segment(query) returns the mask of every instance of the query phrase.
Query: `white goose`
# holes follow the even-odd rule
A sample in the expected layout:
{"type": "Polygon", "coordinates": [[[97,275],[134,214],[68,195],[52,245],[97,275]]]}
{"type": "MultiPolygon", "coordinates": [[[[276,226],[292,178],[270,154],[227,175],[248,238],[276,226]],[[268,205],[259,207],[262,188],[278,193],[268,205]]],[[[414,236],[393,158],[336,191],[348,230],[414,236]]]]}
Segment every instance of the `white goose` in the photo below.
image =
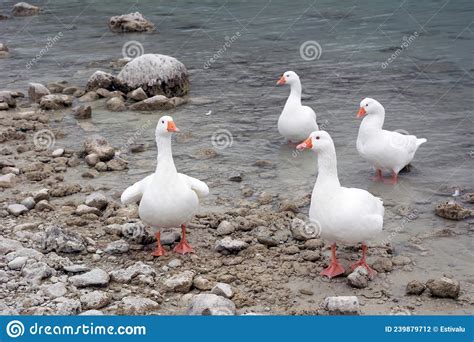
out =
{"type": "Polygon", "coordinates": [[[198,209],[199,205],[199,199],[208,195],[209,189],[205,183],[199,180],[177,172],[174,164],[171,147],[171,134],[178,131],[171,116],[164,116],[159,119],[155,132],[157,146],[158,150],[157,165],[155,172],[126,189],[121,196],[122,203],[127,204],[140,201],[139,210],[140,219],[152,228],[156,235],[157,246],[152,255],[157,256],[165,255],[165,251],[160,242],[160,228],[168,228],[181,226],[182,230],[181,242],[174,248],[175,252],[183,254],[195,252],[186,239],[186,225],[192,218],[198,209]]]}
{"type": "Polygon", "coordinates": [[[389,170],[392,174],[391,184],[396,184],[399,171],[411,162],[419,146],[428,140],[424,138],[419,139],[413,135],[407,135],[392,131],[383,130],[385,111],[384,107],[376,100],[369,98],[365,98],[360,104],[360,108],[357,117],[361,118],[365,116],[360,126],[356,145],[360,156],[373,164],[376,170],[376,180],[382,180],[382,169],[389,170]]]}
{"type": "Polygon", "coordinates": [[[316,121],[316,114],[310,107],[301,105],[301,97],[302,89],[300,80],[297,74],[292,71],[286,71],[281,77],[277,83],[279,85],[289,84],[291,88],[290,94],[286,102],[278,121],[278,129],[280,134],[290,142],[298,143],[306,139],[309,135],[312,132],[319,129],[316,121]]]}
{"type": "Polygon", "coordinates": [[[372,239],[383,230],[383,224],[384,208],[381,200],[363,189],[342,187],[338,179],[336,154],[334,144],[329,134],[324,131],[312,132],[306,141],[297,146],[299,150],[310,149],[316,152],[318,157],[318,176],[313,190],[309,215],[310,220],[319,226],[321,237],[331,243],[331,259],[329,267],[320,273],[330,278],[344,273],[344,269],[336,258],[336,243],[354,244],[362,242],[362,258],[352,266],[353,270],[358,266],[364,266],[370,274],[374,271],[366,264],[367,241],[372,239]]]}

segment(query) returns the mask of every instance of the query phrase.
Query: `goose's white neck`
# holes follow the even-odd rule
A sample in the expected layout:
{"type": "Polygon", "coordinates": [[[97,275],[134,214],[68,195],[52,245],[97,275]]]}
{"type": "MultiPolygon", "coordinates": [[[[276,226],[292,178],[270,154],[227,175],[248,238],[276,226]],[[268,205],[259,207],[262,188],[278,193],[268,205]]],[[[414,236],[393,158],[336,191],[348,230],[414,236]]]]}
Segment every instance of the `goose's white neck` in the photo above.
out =
{"type": "Polygon", "coordinates": [[[318,152],[318,175],[315,186],[315,189],[334,189],[340,187],[340,183],[338,178],[336,152],[333,145],[328,148],[322,151],[318,152]]]}
{"type": "Polygon", "coordinates": [[[291,89],[290,94],[287,100],[286,105],[296,105],[301,106],[301,98],[302,90],[301,83],[298,79],[290,84],[291,89]]]}
{"type": "Polygon", "coordinates": [[[363,119],[361,124],[360,127],[359,132],[363,132],[367,130],[378,129],[382,129],[384,123],[385,115],[385,111],[382,105],[376,108],[375,112],[369,114],[363,119]]]}
{"type": "Polygon", "coordinates": [[[157,161],[157,165],[156,170],[168,170],[176,172],[176,170],[173,159],[171,145],[171,135],[169,134],[165,136],[160,135],[156,136],[156,141],[158,152],[157,161]]]}

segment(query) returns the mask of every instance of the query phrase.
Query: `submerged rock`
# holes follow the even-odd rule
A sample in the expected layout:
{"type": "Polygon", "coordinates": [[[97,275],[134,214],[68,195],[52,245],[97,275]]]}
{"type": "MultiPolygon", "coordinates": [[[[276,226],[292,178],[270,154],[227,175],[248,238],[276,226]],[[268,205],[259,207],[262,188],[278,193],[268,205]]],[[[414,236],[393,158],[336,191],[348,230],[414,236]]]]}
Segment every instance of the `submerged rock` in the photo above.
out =
{"type": "Polygon", "coordinates": [[[72,104],[72,98],[70,95],[58,94],[52,94],[41,97],[40,103],[40,107],[43,109],[48,110],[55,110],[60,109],[71,106],[72,104]]]}
{"type": "Polygon", "coordinates": [[[125,102],[122,97],[111,97],[106,103],[106,108],[111,111],[116,112],[124,111],[127,109],[125,103],[125,102]]]}
{"type": "Polygon", "coordinates": [[[142,111],[150,111],[164,109],[169,109],[174,107],[174,106],[166,96],[161,95],[157,95],[150,98],[148,98],[144,100],[131,105],[130,108],[131,110],[142,111]]]}
{"type": "Polygon", "coordinates": [[[90,105],[81,105],[73,108],[72,111],[75,118],[80,119],[87,119],[91,118],[92,110],[90,105]]]}
{"type": "Polygon", "coordinates": [[[24,2],[21,2],[14,5],[12,11],[12,15],[15,16],[19,17],[32,16],[39,14],[40,10],[41,10],[40,7],[34,6],[28,3],[24,2]]]}
{"type": "MultiPolygon", "coordinates": [[[[0,43],[0,58],[5,57],[7,57],[9,54],[9,49],[6,44],[2,43],[0,43]]],[[[0,16],[1,18],[1,13],[0,16]]]]}
{"type": "Polygon", "coordinates": [[[445,218],[453,220],[461,220],[471,216],[472,214],[471,210],[464,207],[460,204],[455,202],[447,202],[436,205],[435,212],[438,216],[445,218]]]}
{"type": "Polygon", "coordinates": [[[436,297],[447,298],[452,298],[456,299],[459,295],[460,289],[460,284],[458,280],[448,278],[444,276],[438,279],[431,279],[427,281],[426,285],[430,291],[432,296],[436,297]]]}
{"type": "Polygon", "coordinates": [[[145,54],[134,59],[123,68],[117,77],[119,81],[124,83],[131,89],[142,88],[148,96],[163,95],[169,98],[183,96],[187,94],[189,90],[189,82],[187,70],[183,63],[172,57],[158,54],[145,54]]]}
{"type": "Polygon", "coordinates": [[[214,316],[221,315],[235,315],[236,309],[235,304],[230,300],[221,296],[213,294],[199,294],[192,297],[189,304],[187,312],[188,315],[202,315],[206,316],[210,315],[214,316]]]}
{"type": "Polygon", "coordinates": [[[89,137],[85,140],[84,145],[84,149],[86,154],[90,154],[94,153],[98,156],[101,161],[107,161],[113,158],[115,154],[115,149],[108,143],[106,139],[100,136],[94,137],[89,137]]]}
{"type": "Polygon", "coordinates": [[[154,30],[154,25],[149,21],[143,17],[141,13],[136,12],[118,16],[114,16],[109,19],[108,25],[111,31],[119,33],[132,32],[150,32],[154,30]]]}

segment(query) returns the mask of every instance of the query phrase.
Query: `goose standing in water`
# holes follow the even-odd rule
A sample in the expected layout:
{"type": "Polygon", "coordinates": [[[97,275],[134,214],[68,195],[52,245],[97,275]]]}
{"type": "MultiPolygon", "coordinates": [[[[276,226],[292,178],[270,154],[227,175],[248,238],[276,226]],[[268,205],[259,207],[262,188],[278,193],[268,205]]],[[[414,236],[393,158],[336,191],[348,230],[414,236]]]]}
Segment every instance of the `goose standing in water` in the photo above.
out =
{"type": "Polygon", "coordinates": [[[301,105],[301,99],[302,89],[300,80],[297,74],[292,71],[286,71],[281,77],[277,83],[277,85],[283,85],[288,84],[291,88],[290,94],[286,102],[278,121],[278,129],[280,134],[290,142],[297,143],[304,141],[308,137],[310,133],[319,129],[316,120],[316,114],[310,107],[301,105]]]}

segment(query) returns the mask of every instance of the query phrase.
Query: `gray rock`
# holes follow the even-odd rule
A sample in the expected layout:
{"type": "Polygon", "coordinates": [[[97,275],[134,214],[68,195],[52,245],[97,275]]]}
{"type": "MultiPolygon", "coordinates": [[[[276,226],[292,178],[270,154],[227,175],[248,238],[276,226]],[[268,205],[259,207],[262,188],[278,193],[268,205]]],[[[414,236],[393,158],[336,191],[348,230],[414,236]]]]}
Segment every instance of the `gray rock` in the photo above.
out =
{"type": "Polygon", "coordinates": [[[236,311],[235,304],[230,300],[221,296],[218,296],[214,294],[199,294],[194,296],[190,299],[188,308],[187,313],[189,315],[201,315],[205,316],[210,315],[216,316],[221,315],[235,315],[236,311]]]}
{"type": "Polygon", "coordinates": [[[301,253],[302,258],[305,260],[313,262],[321,259],[321,255],[319,251],[310,250],[306,250],[301,253]]]}
{"type": "Polygon", "coordinates": [[[172,268],[176,268],[181,266],[182,264],[181,260],[178,259],[174,259],[170,261],[167,265],[168,267],[172,268]]]}
{"type": "Polygon", "coordinates": [[[136,12],[118,16],[114,16],[109,19],[109,27],[112,32],[120,33],[133,32],[150,32],[154,30],[154,25],[149,21],[143,17],[141,13],[136,12]]]}
{"type": "MultiPolygon", "coordinates": [[[[140,222],[133,223],[126,223],[121,226],[121,233],[126,240],[132,242],[142,244],[147,244],[155,241],[153,236],[150,235],[145,228],[144,224],[140,222]]],[[[163,233],[161,240],[163,244],[163,233]]],[[[179,240],[179,235],[178,238],[179,240]]]]}
{"type": "Polygon", "coordinates": [[[85,90],[88,91],[95,91],[100,88],[111,90],[117,87],[117,81],[115,77],[111,74],[101,71],[95,71],[94,74],[89,77],[85,90]]]}
{"type": "Polygon", "coordinates": [[[408,257],[399,255],[394,257],[393,256],[392,261],[393,265],[400,266],[402,266],[407,265],[412,263],[411,259],[408,257]]]}
{"type": "Polygon", "coordinates": [[[60,300],[58,299],[63,298],[65,299],[63,300],[57,304],[57,309],[56,314],[65,316],[66,315],[77,315],[81,310],[81,304],[79,300],[74,299],[70,299],[63,297],[61,297],[56,300],[60,300]]]}
{"type": "Polygon", "coordinates": [[[99,162],[95,165],[95,169],[100,172],[108,171],[107,170],[107,164],[104,162],[99,162]]]}
{"type": "Polygon", "coordinates": [[[63,156],[64,152],[65,152],[63,148],[57,148],[59,149],[55,149],[52,153],[51,156],[55,158],[63,156]]]}
{"type": "Polygon", "coordinates": [[[199,275],[199,276],[194,277],[193,282],[193,286],[198,289],[204,291],[206,291],[212,289],[212,282],[206,278],[202,276],[199,275]]]}
{"type": "Polygon", "coordinates": [[[364,288],[368,286],[369,276],[368,272],[365,267],[361,266],[358,266],[352,273],[347,276],[348,283],[353,287],[358,288],[364,288]]]}
{"type": "Polygon", "coordinates": [[[130,107],[131,110],[140,111],[150,111],[166,109],[170,109],[174,107],[174,106],[171,102],[166,96],[162,95],[156,95],[152,97],[151,97],[139,102],[132,104],[130,107]]]}
{"type": "Polygon", "coordinates": [[[28,95],[31,101],[38,103],[39,103],[42,97],[46,95],[50,95],[51,94],[49,90],[43,85],[39,83],[29,83],[28,91],[28,95]]]}
{"type": "Polygon", "coordinates": [[[160,241],[162,245],[171,245],[177,241],[181,240],[180,239],[180,235],[178,232],[174,231],[167,231],[169,232],[165,232],[161,233],[160,237],[160,241]]]}
{"type": "Polygon", "coordinates": [[[86,93],[78,99],[81,102],[91,102],[99,99],[99,95],[94,91],[89,91],[86,93]]]}
{"type": "Polygon", "coordinates": [[[122,254],[128,252],[130,248],[129,243],[122,239],[121,240],[117,240],[112,242],[108,244],[105,250],[106,253],[115,254],[122,254]]]}
{"type": "Polygon", "coordinates": [[[115,150],[106,140],[106,139],[100,136],[93,137],[89,137],[85,140],[84,145],[84,149],[88,155],[89,154],[94,153],[98,155],[99,159],[102,161],[107,161],[113,158],[115,154],[115,150]]]}
{"type": "Polygon", "coordinates": [[[123,283],[128,283],[134,278],[140,275],[147,276],[155,276],[156,272],[152,267],[140,261],[125,269],[121,269],[110,272],[111,279],[116,282],[123,283]]]}
{"type": "Polygon", "coordinates": [[[122,97],[111,97],[106,103],[106,108],[111,111],[116,112],[118,112],[125,111],[127,108],[124,101],[122,97]]]}
{"type": "Polygon", "coordinates": [[[132,91],[127,94],[127,97],[135,101],[142,101],[148,98],[148,97],[145,92],[142,88],[138,88],[132,91]]]}
{"type": "Polygon", "coordinates": [[[30,248],[25,248],[21,247],[7,254],[6,257],[7,261],[11,261],[18,257],[26,257],[29,259],[33,259],[39,261],[43,259],[44,255],[38,251],[34,249],[30,248]]]}
{"type": "Polygon", "coordinates": [[[294,239],[300,241],[304,241],[316,238],[320,232],[319,224],[311,222],[306,222],[298,218],[294,218],[291,223],[290,229],[294,239]]]}
{"type": "Polygon", "coordinates": [[[7,264],[8,268],[12,270],[21,270],[26,263],[28,259],[28,257],[22,256],[18,256],[12,260],[7,264]]]}
{"type": "Polygon", "coordinates": [[[120,171],[124,170],[128,168],[128,163],[124,160],[120,158],[114,158],[106,163],[107,165],[107,169],[111,171],[120,171]]]}
{"type": "Polygon", "coordinates": [[[217,228],[216,233],[219,236],[228,235],[234,232],[236,228],[235,229],[235,225],[230,222],[226,220],[222,220],[224,221],[221,221],[217,228]]]}
{"type": "Polygon", "coordinates": [[[42,200],[49,200],[50,196],[49,195],[49,189],[44,188],[34,193],[33,192],[33,197],[36,203],[42,200]]]}
{"type": "Polygon", "coordinates": [[[123,298],[120,307],[120,314],[129,315],[143,315],[149,313],[151,311],[159,309],[159,304],[151,299],[135,296],[128,296],[123,298]]]}
{"type": "Polygon", "coordinates": [[[231,286],[225,283],[218,283],[212,288],[211,293],[212,293],[216,295],[231,299],[233,297],[234,293],[231,286]]]}
{"type": "Polygon", "coordinates": [[[382,273],[391,272],[393,268],[393,264],[391,259],[386,257],[379,257],[373,262],[372,267],[372,268],[378,272],[382,273]]]}
{"type": "Polygon", "coordinates": [[[436,297],[445,298],[452,298],[456,299],[459,295],[460,289],[460,285],[459,281],[444,276],[438,279],[431,279],[427,281],[426,285],[430,291],[432,296],[436,297]]]}
{"type": "Polygon", "coordinates": [[[62,81],[60,82],[51,82],[47,83],[47,86],[46,86],[51,93],[62,93],[62,92],[66,87],[67,82],[66,81],[62,81]]]}
{"type": "Polygon", "coordinates": [[[31,5],[25,2],[19,2],[13,6],[12,13],[13,16],[21,17],[38,15],[41,10],[39,7],[31,5]]]}
{"type": "Polygon", "coordinates": [[[248,248],[248,243],[245,242],[240,240],[235,240],[229,237],[226,237],[216,242],[215,250],[223,254],[234,253],[236,253],[244,249],[248,248]]]}
{"type": "Polygon", "coordinates": [[[22,276],[23,276],[29,281],[36,283],[43,279],[47,278],[54,274],[55,271],[45,263],[43,262],[33,262],[32,264],[28,263],[23,267],[22,272],[22,276]]]}
{"type": "Polygon", "coordinates": [[[17,177],[16,175],[12,173],[8,173],[8,174],[0,176],[0,188],[10,188],[14,186],[15,186],[17,177]]]}
{"type": "MultiPolygon", "coordinates": [[[[174,58],[169,56],[156,54],[144,54],[135,58],[125,65],[117,77],[120,81],[131,89],[142,88],[148,96],[163,95],[169,98],[185,96],[189,90],[189,84],[188,73],[185,66],[181,62],[174,58]]],[[[172,101],[173,107],[179,104],[172,101]]]]}
{"type": "Polygon", "coordinates": [[[7,283],[10,279],[10,278],[6,271],[0,270],[0,284],[7,283]]]}
{"type": "Polygon", "coordinates": [[[29,210],[33,209],[34,208],[36,203],[33,197],[27,197],[20,203],[23,205],[29,210]]]}
{"type": "Polygon", "coordinates": [[[7,210],[10,214],[15,216],[19,216],[23,214],[28,212],[28,208],[25,205],[21,204],[10,204],[12,205],[8,205],[7,210]]]}
{"type": "Polygon", "coordinates": [[[101,193],[97,192],[95,192],[86,197],[85,203],[87,206],[94,207],[100,210],[101,210],[105,209],[108,203],[106,196],[101,193]]]}
{"type": "Polygon", "coordinates": [[[51,95],[46,95],[42,97],[41,96],[40,104],[40,108],[47,110],[56,110],[71,106],[72,104],[72,98],[70,95],[58,94],[49,94],[51,95]]]}
{"type": "Polygon", "coordinates": [[[75,264],[71,264],[73,265],[67,265],[62,268],[67,272],[74,273],[79,273],[86,272],[90,271],[90,267],[89,267],[85,265],[75,264]]]}
{"type": "Polygon", "coordinates": [[[80,296],[80,300],[83,309],[98,309],[102,308],[106,306],[110,303],[111,299],[110,295],[108,293],[101,291],[96,291],[98,290],[86,293],[84,293],[80,296]]]}
{"type": "Polygon", "coordinates": [[[453,220],[461,220],[469,217],[472,215],[472,211],[466,208],[460,204],[456,202],[447,202],[436,205],[435,212],[438,216],[448,219],[453,220]]]}
{"type": "Polygon", "coordinates": [[[262,192],[258,197],[258,199],[257,199],[260,205],[264,205],[269,204],[272,202],[273,198],[272,194],[266,192],[262,192]]]}
{"type": "Polygon", "coordinates": [[[100,210],[96,208],[88,206],[84,204],[80,204],[76,209],[75,213],[78,215],[95,214],[95,215],[100,216],[101,214],[100,210]]]}
{"type": "Polygon", "coordinates": [[[64,230],[60,227],[55,225],[47,228],[43,237],[41,240],[41,245],[44,251],[48,252],[53,251],[65,253],[76,253],[81,252],[86,250],[86,246],[84,238],[75,232],[72,231],[64,230]]]}
{"type": "Polygon", "coordinates": [[[98,310],[86,310],[79,314],[79,316],[101,316],[105,314],[102,311],[98,310]]]}
{"type": "Polygon", "coordinates": [[[408,283],[406,287],[406,294],[409,295],[420,295],[425,291],[426,287],[423,283],[417,280],[413,280],[408,283]]]}
{"type": "Polygon", "coordinates": [[[90,271],[83,274],[73,276],[68,279],[70,283],[77,287],[100,286],[107,286],[109,282],[110,278],[106,272],[99,268],[95,268],[90,271]]]}
{"type": "Polygon", "coordinates": [[[35,204],[35,209],[39,211],[54,211],[54,207],[46,200],[42,200],[35,204]]]}
{"type": "Polygon", "coordinates": [[[90,153],[92,154],[88,154],[85,158],[85,160],[88,165],[93,167],[94,166],[98,163],[100,162],[100,160],[99,155],[95,153],[90,153]]]}
{"type": "Polygon", "coordinates": [[[168,290],[171,291],[185,293],[189,292],[191,288],[193,281],[194,273],[191,271],[184,271],[169,278],[164,280],[163,283],[168,290]]]}
{"type": "Polygon", "coordinates": [[[337,315],[359,315],[359,302],[357,296],[334,296],[332,297],[327,297],[324,302],[324,307],[330,314],[337,315]]]}
{"type": "Polygon", "coordinates": [[[44,293],[49,297],[52,298],[56,298],[64,296],[67,292],[67,289],[64,283],[59,282],[57,283],[45,286],[42,288],[44,293]]]}
{"type": "Polygon", "coordinates": [[[92,110],[90,105],[81,105],[73,108],[72,111],[73,114],[76,119],[87,119],[91,118],[92,110]]]}

